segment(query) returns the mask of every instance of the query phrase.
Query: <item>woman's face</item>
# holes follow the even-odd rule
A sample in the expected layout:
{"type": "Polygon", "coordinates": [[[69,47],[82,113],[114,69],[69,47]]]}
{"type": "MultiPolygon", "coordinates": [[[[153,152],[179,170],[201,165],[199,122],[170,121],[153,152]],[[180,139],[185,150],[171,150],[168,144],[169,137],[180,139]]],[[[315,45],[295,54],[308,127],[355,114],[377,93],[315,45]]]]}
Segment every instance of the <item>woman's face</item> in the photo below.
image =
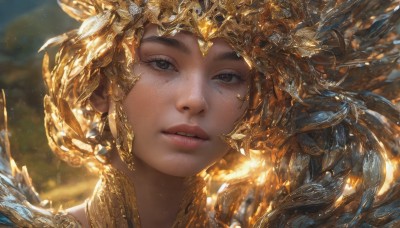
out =
{"type": "Polygon", "coordinates": [[[208,167],[223,156],[228,150],[228,146],[220,137],[230,132],[247,107],[247,103],[237,98],[246,96],[250,79],[249,68],[245,63],[223,39],[215,39],[207,54],[203,56],[199,49],[197,37],[191,34],[182,32],[174,36],[166,37],[158,37],[156,26],[149,26],[145,31],[141,44],[137,51],[139,61],[134,67],[135,74],[141,77],[122,103],[135,135],[133,150],[135,157],[151,167],[165,174],[184,177],[193,175],[208,167]]]}

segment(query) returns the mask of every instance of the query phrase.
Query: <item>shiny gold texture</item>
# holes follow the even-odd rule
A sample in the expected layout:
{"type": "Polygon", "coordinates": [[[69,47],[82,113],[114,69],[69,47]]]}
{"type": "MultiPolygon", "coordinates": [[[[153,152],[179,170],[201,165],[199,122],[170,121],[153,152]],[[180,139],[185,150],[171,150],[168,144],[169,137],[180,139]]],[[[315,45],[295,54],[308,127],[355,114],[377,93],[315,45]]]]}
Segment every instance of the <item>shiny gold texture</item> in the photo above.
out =
{"type": "MultiPolygon", "coordinates": [[[[101,175],[101,178],[96,187],[93,197],[86,202],[86,212],[90,222],[91,227],[140,227],[140,218],[136,203],[135,192],[133,184],[123,173],[109,166],[105,166],[101,175]]],[[[208,227],[209,223],[206,207],[205,193],[204,191],[205,183],[203,177],[196,176],[188,179],[185,185],[186,189],[176,220],[173,226],[174,228],[185,227],[208,227]]]]}
{"type": "Polygon", "coordinates": [[[102,175],[100,181],[97,185],[92,198],[87,201],[86,212],[91,227],[119,227],[123,228],[132,227],[140,227],[140,220],[137,208],[134,188],[133,184],[122,174],[116,170],[106,166],[102,175]]]}
{"type": "MultiPolygon", "coordinates": [[[[281,226],[296,227],[301,225],[338,227],[381,226],[397,226],[400,220],[396,213],[400,207],[399,187],[400,113],[399,40],[400,0],[326,0],[316,1],[288,0],[206,0],[202,1],[176,0],[169,1],[151,0],[59,0],[59,4],[65,12],[82,23],[80,28],[51,39],[40,50],[59,45],[54,66],[49,67],[49,56],[45,55],[43,62],[43,74],[48,90],[45,100],[45,123],[50,146],[61,159],[75,166],[85,165],[101,174],[102,180],[87,207],[92,226],[107,224],[111,227],[125,227],[128,220],[140,226],[140,217],[135,206],[134,187],[124,176],[109,167],[106,159],[98,159],[99,145],[116,148],[125,163],[133,170],[132,146],[135,126],[130,126],[120,103],[141,77],[134,74],[135,48],[139,45],[145,24],[156,23],[160,35],[167,36],[186,30],[197,36],[200,49],[205,55],[214,38],[224,38],[254,70],[247,97],[249,108],[230,134],[222,136],[233,149],[222,159],[203,173],[188,180],[188,189],[182,204],[186,208],[178,213],[174,227],[191,227],[195,223],[203,227],[276,227],[281,226]],[[106,90],[115,104],[115,113],[108,113],[108,118],[112,118],[109,128],[117,131],[115,141],[107,130],[98,137],[93,133],[106,114],[95,111],[88,100],[99,87],[106,90]]],[[[15,210],[9,210],[6,216],[19,226],[25,226],[31,218],[23,217],[15,210]]],[[[52,214],[35,214],[52,225],[52,214]]],[[[9,194],[5,184],[1,184],[3,194],[9,194]]],[[[14,208],[18,208],[24,200],[19,198],[14,208]]],[[[7,148],[7,140],[2,147],[7,148]]]]}

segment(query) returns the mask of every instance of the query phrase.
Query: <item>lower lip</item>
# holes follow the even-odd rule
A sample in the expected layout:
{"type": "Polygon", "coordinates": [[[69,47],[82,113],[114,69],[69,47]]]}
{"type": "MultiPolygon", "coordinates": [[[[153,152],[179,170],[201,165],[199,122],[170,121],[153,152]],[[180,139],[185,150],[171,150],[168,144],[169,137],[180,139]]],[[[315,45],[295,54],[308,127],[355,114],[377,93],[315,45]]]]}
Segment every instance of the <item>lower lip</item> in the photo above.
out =
{"type": "Polygon", "coordinates": [[[198,138],[190,137],[174,134],[163,133],[163,135],[169,142],[175,146],[180,149],[188,150],[192,150],[200,148],[206,141],[206,140],[198,138]]]}

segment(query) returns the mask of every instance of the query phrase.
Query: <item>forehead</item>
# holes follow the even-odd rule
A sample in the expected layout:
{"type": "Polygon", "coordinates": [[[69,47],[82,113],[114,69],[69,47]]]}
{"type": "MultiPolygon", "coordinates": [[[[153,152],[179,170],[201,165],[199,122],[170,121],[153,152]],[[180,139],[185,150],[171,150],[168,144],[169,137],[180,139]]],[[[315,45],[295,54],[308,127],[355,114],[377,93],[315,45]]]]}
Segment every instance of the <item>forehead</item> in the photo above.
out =
{"type": "Polygon", "coordinates": [[[159,43],[163,45],[176,47],[183,46],[183,49],[188,49],[188,52],[195,50],[200,50],[204,56],[206,54],[210,51],[215,52],[230,52],[234,51],[234,50],[225,39],[221,38],[217,38],[213,39],[208,43],[205,44],[199,37],[189,32],[185,31],[181,31],[171,36],[170,35],[166,36],[161,36],[158,31],[158,26],[152,24],[145,27],[144,33],[142,38],[142,42],[155,42],[159,43]],[[204,45],[207,45],[207,50],[202,50],[205,48],[204,45]]]}

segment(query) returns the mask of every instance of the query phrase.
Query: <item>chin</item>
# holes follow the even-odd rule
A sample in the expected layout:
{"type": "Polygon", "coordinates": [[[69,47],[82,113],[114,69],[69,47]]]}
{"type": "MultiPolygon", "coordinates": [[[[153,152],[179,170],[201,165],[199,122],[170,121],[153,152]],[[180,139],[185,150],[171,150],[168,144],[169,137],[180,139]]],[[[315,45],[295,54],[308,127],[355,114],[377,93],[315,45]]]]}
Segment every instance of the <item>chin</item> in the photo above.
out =
{"type": "Polygon", "coordinates": [[[180,177],[189,177],[194,176],[201,172],[204,169],[200,170],[190,170],[180,169],[178,170],[169,170],[165,172],[162,173],[164,173],[171,176],[180,177]]]}

